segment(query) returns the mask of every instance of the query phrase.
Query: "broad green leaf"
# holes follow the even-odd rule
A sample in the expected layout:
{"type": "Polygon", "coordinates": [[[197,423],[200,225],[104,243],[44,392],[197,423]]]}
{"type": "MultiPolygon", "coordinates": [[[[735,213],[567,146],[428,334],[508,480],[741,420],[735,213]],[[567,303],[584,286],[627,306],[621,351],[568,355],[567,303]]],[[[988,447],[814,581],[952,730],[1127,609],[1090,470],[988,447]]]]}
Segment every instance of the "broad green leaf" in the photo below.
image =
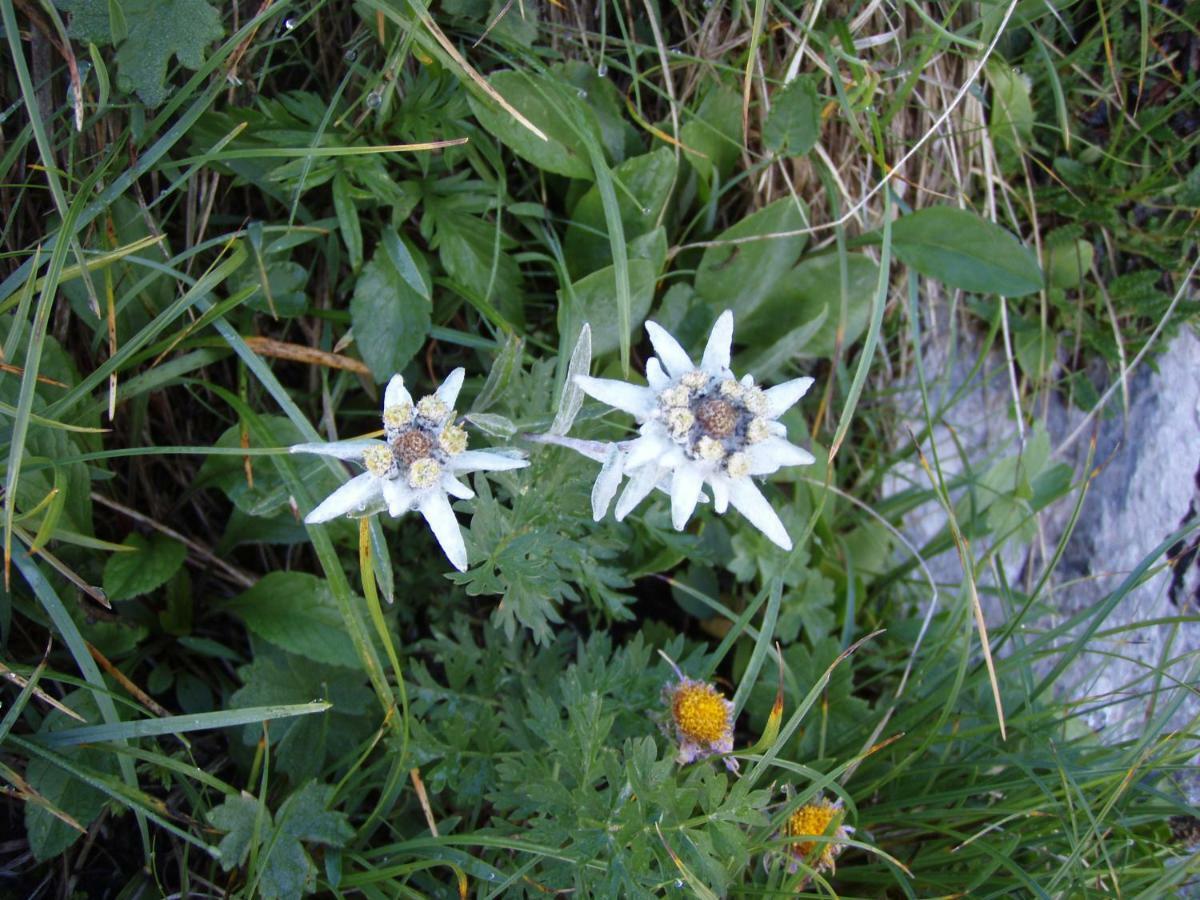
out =
{"type": "Polygon", "coordinates": [[[629,151],[635,153],[641,149],[640,135],[630,122],[625,112],[622,94],[612,82],[594,68],[581,60],[568,60],[552,67],[552,71],[575,88],[595,116],[606,154],[615,162],[623,161],[629,151]]]}
{"type": "Polygon", "coordinates": [[[794,156],[801,156],[809,152],[820,138],[820,125],[821,103],[815,80],[811,76],[803,75],[793,80],[771,97],[772,106],[763,130],[763,144],[773,152],[794,156]]]}
{"type": "Polygon", "coordinates": [[[703,179],[703,195],[706,200],[714,184],[714,174],[720,182],[728,177],[740,153],[742,145],[742,125],[739,96],[720,82],[713,82],[701,101],[694,115],[685,122],[680,131],[680,140],[689,151],[684,154],[703,179]]]}
{"type": "Polygon", "coordinates": [[[443,266],[454,282],[465,290],[466,299],[472,302],[483,301],[490,307],[497,306],[510,321],[520,323],[523,314],[521,270],[511,252],[515,242],[494,223],[445,205],[431,204],[426,207],[435,226],[431,247],[437,250],[443,266]]]}
{"type": "Polygon", "coordinates": [[[309,280],[308,271],[301,265],[293,261],[265,256],[261,270],[253,254],[236,274],[233,280],[235,290],[254,284],[258,289],[246,299],[245,306],[258,312],[288,318],[302,315],[307,307],[307,296],[304,290],[309,280]]]}
{"type": "Polygon", "coordinates": [[[1090,272],[1094,257],[1094,248],[1089,241],[1082,239],[1055,240],[1053,233],[1047,237],[1044,247],[1046,262],[1046,275],[1049,286],[1064,289],[1078,287],[1090,272]]]}
{"type": "Polygon", "coordinates": [[[350,184],[343,170],[339,169],[333,180],[332,198],[335,212],[343,242],[347,250],[349,263],[352,270],[358,271],[363,261],[363,237],[358,212],[351,195],[350,184]]]}
{"type": "MultiPolygon", "coordinates": [[[[297,782],[317,775],[329,757],[336,758],[353,751],[357,745],[378,723],[378,707],[371,715],[374,700],[361,669],[325,665],[284,651],[255,637],[253,662],[237,670],[243,686],[232,694],[228,705],[232,708],[241,708],[292,704],[328,700],[333,708],[319,716],[305,716],[272,721],[270,730],[276,761],[274,769],[297,782]]],[[[242,742],[252,747],[262,736],[261,724],[242,727],[242,742]]]]}
{"type": "MultiPolygon", "coordinates": [[[[572,322],[560,323],[560,329],[569,334],[577,333],[583,322],[590,323],[592,330],[592,349],[594,356],[612,352],[619,347],[619,318],[616,303],[616,268],[610,265],[573,283],[574,304],[571,308],[572,322]]],[[[631,300],[630,332],[636,330],[648,313],[653,296],[658,269],[646,259],[629,259],[631,300]]],[[[564,290],[558,292],[560,308],[567,308],[564,290]]]]}
{"type": "Polygon", "coordinates": [[[155,532],[149,539],[135,533],[128,536],[122,544],[135,549],[131,552],[113,553],[105,564],[102,583],[104,590],[110,601],[127,600],[151,592],[169,580],[182,565],[187,555],[186,547],[180,542],[155,532]]]}
{"type": "Polygon", "coordinates": [[[985,66],[985,74],[992,88],[992,102],[989,121],[989,130],[993,141],[1006,152],[1015,153],[1032,142],[1035,117],[1030,94],[1030,79],[993,56],[985,66]]]}
{"type": "Polygon", "coordinates": [[[544,142],[502,109],[488,101],[471,96],[469,100],[473,112],[482,126],[519,156],[546,171],[575,178],[592,180],[592,168],[578,128],[590,132],[594,140],[600,141],[599,128],[592,113],[579,96],[577,89],[552,76],[506,70],[492,73],[488,81],[495,90],[548,136],[544,142]]]}
{"type": "MultiPolygon", "coordinates": [[[[771,348],[778,343],[794,344],[798,332],[807,332],[810,324],[820,318],[820,326],[808,336],[806,345],[793,348],[796,355],[825,358],[832,357],[842,315],[839,259],[831,254],[802,261],[785,276],[779,279],[758,308],[739,323],[737,338],[746,345],[771,348]]],[[[878,266],[865,255],[854,253],[847,255],[846,319],[842,342],[843,348],[850,346],[860,337],[867,325],[878,280],[878,266]]]]}
{"type": "Polygon", "coordinates": [[[110,22],[109,0],[75,0],[65,7],[72,15],[68,32],[72,37],[98,44],[117,44],[118,85],[124,90],[135,90],[140,100],[151,108],[160,105],[170,92],[166,82],[167,70],[173,57],[186,68],[197,69],[204,63],[204,50],[224,34],[219,13],[204,0],[122,0],[121,6],[128,33],[122,36],[120,24],[110,22]]]}
{"type": "Polygon", "coordinates": [[[807,239],[805,235],[767,236],[804,229],[809,223],[807,210],[797,198],[785,197],[746,217],[716,237],[718,242],[752,238],[742,243],[718,244],[705,250],[695,277],[695,289],[717,315],[725,309],[732,309],[739,321],[757,308],[780,278],[789,272],[799,258],[807,239]]]}
{"type": "MultiPolygon", "coordinates": [[[[364,267],[356,283],[350,309],[356,344],[363,359],[378,382],[383,382],[404,368],[424,343],[430,327],[432,307],[428,298],[415,291],[397,269],[386,249],[377,248],[371,259],[364,267]]],[[[428,274],[422,273],[422,278],[428,284],[428,274]]],[[[419,265],[424,262],[423,257],[416,256],[419,265]]]]}
{"type": "Polygon", "coordinates": [[[947,286],[977,293],[995,293],[1008,297],[1022,296],[1039,290],[1042,286],[1042,275],[1032,252],[1020,243],[1012,233],[968,211],[944,206],[924,209],[898,219],[892,227],[892,248],[899,259],[926,277],[937,279],[947,286]]]}
{"type": "Polygon", "coordinates": [[[306,572],[277,571],[269,573],[229,604],[228,610],[243,619],[249,629],[262,638],[292,653],[318,662],[352,668],[362,668],[348,634],[344,633],[335,599],[325,581],[306,572]]]}
{"type": "MultiPolygon", "coordinates": [[[[677,171],[675,155],[666,147],[628,160],[613,170],[618,208],[627,243],[654,229],[670,198],[677,171]]],[[[612,262],[612,252],[599,190],[594,186],[577,202],[567,229],[564,245],[569,270],[575,278],[596,271],[612,262]]]]}
{"type": "MultiPolygon", "coordinates": [[[[101,811],[107,798],[104,793],[43,758],[30,758],[24,774],[30,785],[50,804],[73,818],[86,829],[101,811]]],[[[82,835],[38,804],[25,803],[26,838],[36,859],[43,861],[59,855],[82,835]]],[[[89,747],[71,747],[57,751],[73,762],[102,773],[115,775],[118,771],[113,753],[89,747]]],[[[90,691],[78,690],[67,694],[62,703],[91,722],[100,719],[90,691]]],[[[39,729],[39,734],[47,734],[76,727],[78,723],[58,710],[51,710],[39,729]]]]}

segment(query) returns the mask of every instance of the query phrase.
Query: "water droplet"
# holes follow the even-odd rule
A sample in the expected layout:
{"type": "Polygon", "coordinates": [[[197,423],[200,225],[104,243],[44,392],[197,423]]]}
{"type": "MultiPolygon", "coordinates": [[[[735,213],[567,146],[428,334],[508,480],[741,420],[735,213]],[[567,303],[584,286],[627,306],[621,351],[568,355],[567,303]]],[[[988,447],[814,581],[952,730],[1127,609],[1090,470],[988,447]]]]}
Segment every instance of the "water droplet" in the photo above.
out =
{"type": "Polygon", "coordinates": [[[678,889],[682,889],[684,886],[684,881],[681,879],[675,879],[674,886],[678,889]]]}
{"type": "Polygon", "coordinates": [[[235,87],[241,86],[243,83],[242,79],[236,75],[230,74],[227,78],[229,84],[235,87]]]}
{"type": "Polygon", "coordinates": [[[371,109],[375,109],[379,108],[382,102],[382,96],[380,92],[376,91],[371,91],[365,99],[366,106],[371,109]]]}
{"type": "Polygon", "coordinates": [[[580,88],[577,92],[578,96],[582,99],[586,99],[589,93],[584,89],[580,88]]]}
{"type": "Polygon", "coordinates": [[[297,19],[290,17],[284,20],[283,25],[285,31],[291,31],[295,28],[297,24],[297,19]]]}
{"type": "Polygon", "coordinates": [[[356,49],[351,48],[345,51],[344,56],[344,60],[348,62],[352,62],[356,60],[358,54],[356,49]]]}
{"type": "Polygon", "coordinates": [[[600,77],[606,77],[608,70],[607,64],[601,63],[597,69],[597,75],[600,77]]]}

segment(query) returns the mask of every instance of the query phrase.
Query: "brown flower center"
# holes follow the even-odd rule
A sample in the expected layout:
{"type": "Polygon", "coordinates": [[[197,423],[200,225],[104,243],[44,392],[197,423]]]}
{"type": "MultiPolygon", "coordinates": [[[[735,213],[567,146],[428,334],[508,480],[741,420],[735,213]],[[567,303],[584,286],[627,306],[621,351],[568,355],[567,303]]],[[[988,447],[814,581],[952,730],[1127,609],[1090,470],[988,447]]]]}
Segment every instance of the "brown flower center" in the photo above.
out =
{"type": "Polygon", "coordinates": [[[417,460],[428,456],[434,447],[434,440],[422,431],[414,428],[407,431],[397,436],[392,445],[395,453],[406,465],[410,465],[417,460]]]}
{"type": "Polygon", "coordinates": [[[732,435],[737,425],[739,418],[738,410],[731,403],[716,397],[710,397],[699,403],[695,409],[696,419],[710,436],[717,438],[724,438],[732,435]]]}

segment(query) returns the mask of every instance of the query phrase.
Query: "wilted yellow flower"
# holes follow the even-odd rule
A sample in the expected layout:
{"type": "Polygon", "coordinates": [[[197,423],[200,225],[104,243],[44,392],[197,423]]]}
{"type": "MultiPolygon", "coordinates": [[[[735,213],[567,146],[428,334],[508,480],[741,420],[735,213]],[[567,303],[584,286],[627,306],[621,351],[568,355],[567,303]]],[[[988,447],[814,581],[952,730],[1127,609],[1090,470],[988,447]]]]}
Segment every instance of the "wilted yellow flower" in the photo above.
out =
{"type": "MultiPolygon", "coordinates": [[[[672,662],[678,680],[666,684],[663,691],[663,699],[669,710],[669,732],[678,745],[677,761],[682,765],[716,754],[730,754],[733,748],[733,705],[714,685],[685,677],[672,662]]],[[[727,756],[723,761],[731,771],[738,771],[738,760],[727,756]]]]}
{"type": "Polygon", "coordinates": [[[822,797],[797,808],[789,817],[783,829],[784,835],[789,838],[826,837],[833,839],[828,841],[804,840],[792,840],[787,848],[791,858],[788,867],[792,873],[798,870],[797,862],[802,861],[819,871],[834,871],[835,860],[843,848],[842,841],[848,839],[854,828],[840,823],[830,832],[830,826],[843,810],[841,801],[830,802],[822,797]]]}

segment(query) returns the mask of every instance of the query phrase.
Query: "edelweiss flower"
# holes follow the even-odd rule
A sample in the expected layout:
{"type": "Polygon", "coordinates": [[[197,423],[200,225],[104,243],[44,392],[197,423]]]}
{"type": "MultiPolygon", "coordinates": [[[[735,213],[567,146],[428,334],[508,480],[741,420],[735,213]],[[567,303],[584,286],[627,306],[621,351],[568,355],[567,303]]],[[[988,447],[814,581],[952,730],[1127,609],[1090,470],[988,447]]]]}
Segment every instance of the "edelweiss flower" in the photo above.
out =
{"type": "Polygon", "coordinates": [[[386,509],[394,518],[416,509],[425,517],[451,564],[462,572],[469,563],[463,538],[447,495],[470,500],[474,491],[455,476],[471,472],[510,470],[528,466],[527,461],[495,452],[467,450],[468,435],[454,420],[457,413],[452,409],[464,379],[463,368],[453,370],[435,393],[414,404],[401,375],[394,375],[386,387],[382,417],[386,440],[366,439],[294,445],[290,452],[320,454],[360,463],[368,470],[346,482],[305,517],[306,524],[322,523],[342,515],[365,517],[386,509]]]}
{"type": "MultiPolygon", "coordinates": [[[[663,700],[669,709],[670,719],[669,728],[672,737],[678,744],[677,762],[682,765],[716,754],[730,754],[733,749],[733,705],[711,684],[685,677],[672,661],[677,681],[667,684],[663,691],[663,700]]],[[[739,766],[736,759],[727,755],[723,761],[731,771],[738,772],[739,766]]]]}
{"type": "Polygon", "coordinates": [[[787,848],[791,858],[788,864],[788,870],[794,873],[799,869],[797,861],[803,861],[817,871],[834,870],[836,858],[843,849],[843,843],[855,830],[851,827],[841,823],[829,833],[830,825],[842,810],[842,801],[829,802],[822,797],[812,802],[798,807],[790,816],[782,831],[787,838],[808,837],[827,837],[833,840],[822,842],[811,840],[793,840],[787,848]]]}
{"type": "Polygon", "coordinates": [[[751,374],[737,380],[729,368],[734,316],[727,310],[716,321],[698,368],[670,334],[652,321],[645,325],[657,356],[646,364],[647,388],[611,379],[577,376],[576,383],[590,396],[634,415],[641,424],[639,438],[617,446],[617,452],[606,459],[593,493],[593,506],[603,514],[625,475],[630,479],[616,505],[616,519],[621,520],[662,480],[669,477],[673,525],[678,530],[685,528],[706,483],[711,487],[716,513],[721,514],[731,504],[782,549],[791,550],[792,542],[780,520],[751,478],[772,473],[784,466],[812,464],[814,456],[786,440],[786,428],[776,420],[806,393],[814,379],[798,378],[765,390],[755,384],[751,374]]]}

